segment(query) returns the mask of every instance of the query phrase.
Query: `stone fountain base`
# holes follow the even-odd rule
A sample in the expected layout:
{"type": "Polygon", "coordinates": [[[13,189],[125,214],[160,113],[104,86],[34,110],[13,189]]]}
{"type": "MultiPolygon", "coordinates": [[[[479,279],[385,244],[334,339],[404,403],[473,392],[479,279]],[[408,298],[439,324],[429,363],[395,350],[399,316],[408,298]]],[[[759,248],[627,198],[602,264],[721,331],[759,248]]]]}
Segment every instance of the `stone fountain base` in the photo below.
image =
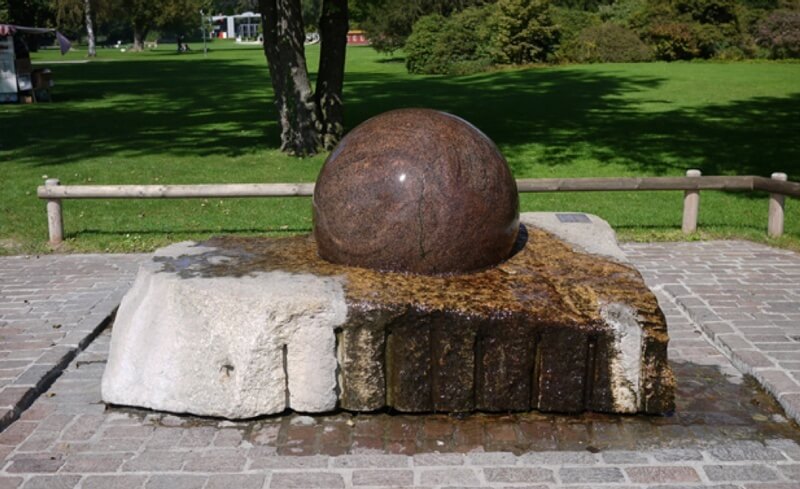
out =
{"type": "Polygon", "coordinates": [[[497,267],[466,275],[420,276],[333,265],[318,258],[311,238],[215,238],[203,243],[181,243],[159,250],[151,261],[142,266],[133,287],[122,302],[114,326],[109,361],[102,381],[102,397],[107,403],[230,418],[245,418],[291,410],[320,413],[338,408],[355,411],[371,411],[387,407],[406,412],[523,411],[650,413],[666,413],[674,408],[674,380],[666,359],[668,338],[664,317],[638,272],[627,263],[607,222],[582,214],[522,213],[525,229],[514,256],[497,267]]]}

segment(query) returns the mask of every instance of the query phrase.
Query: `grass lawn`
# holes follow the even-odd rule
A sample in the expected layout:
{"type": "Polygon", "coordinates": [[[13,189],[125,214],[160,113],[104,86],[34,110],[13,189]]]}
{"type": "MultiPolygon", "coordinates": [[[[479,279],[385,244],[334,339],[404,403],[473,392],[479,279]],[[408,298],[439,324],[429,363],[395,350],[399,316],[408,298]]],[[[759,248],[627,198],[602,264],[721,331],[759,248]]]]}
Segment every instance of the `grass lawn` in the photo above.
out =
{"type": "MultiPolygon", "coordinates": [[[[427,77],[407,74],[401,60],[377,55],[369,47],[348,50],[345,102],[348,128],[391,108],[419,106],[451,111],[471,121],[497,142],[518,178],[681,175],[689,168],[700,168],[704,174],[767,175],[782,170],[797,181],[800,171],[800,63],[669,63],[587,65],[510,70],[463,77],[427,77]]],[[[52,104],[0,105],[0,253],[44,252],[47,236],[44,204],[34,193],[46,176],[60,178],[63,184],[138,184],[314,181],[325,156],[296,160],[277,151],[279,132],[272,109],[270,84],[262,50],[216,41],[206,58],[197,44],[191,54],[177,55],[172,45],[139,54],[102,49],[96,62],[55,65],[60,60],[84,61],[83,52],[72,53],[63,58],[51,51],[34,54],[34,62],[53,69],[57,83],[52,104]]],[[[310,198],[287,199],[125,200],[64,201],[67,251],[143,251],[177,240],[204,238],[217,233],[282,234],[310,231],[310,198]]],[[[523,194],[522,211],[549,210],[592,212],[608,220],[625,240],[684,239],[680,232],[682,192],[676,192],[523,194]]],[[[697,238],[742,237],[800,250],[800,202],[787,198],[785,236],[777,241],[766,239],[767,195],[703,191],[697,238]]],[[[317,49],[309,48],[309,66],[316,67],[317,49]]]]}

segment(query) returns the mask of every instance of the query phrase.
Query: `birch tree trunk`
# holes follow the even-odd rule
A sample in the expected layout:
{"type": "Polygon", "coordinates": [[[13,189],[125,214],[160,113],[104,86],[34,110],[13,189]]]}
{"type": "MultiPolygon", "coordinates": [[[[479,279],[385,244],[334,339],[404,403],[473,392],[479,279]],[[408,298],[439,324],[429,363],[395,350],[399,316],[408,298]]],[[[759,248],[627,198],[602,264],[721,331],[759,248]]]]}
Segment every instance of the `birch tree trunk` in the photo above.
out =
{"type": "Polygon", "coordinates": [[[84,0],[84,9],[86,28],[87,32],[88,46],[88,57],[96,57],[96,46],[95,37],[92,14],[91,4],[91,0],[84,0]]]}

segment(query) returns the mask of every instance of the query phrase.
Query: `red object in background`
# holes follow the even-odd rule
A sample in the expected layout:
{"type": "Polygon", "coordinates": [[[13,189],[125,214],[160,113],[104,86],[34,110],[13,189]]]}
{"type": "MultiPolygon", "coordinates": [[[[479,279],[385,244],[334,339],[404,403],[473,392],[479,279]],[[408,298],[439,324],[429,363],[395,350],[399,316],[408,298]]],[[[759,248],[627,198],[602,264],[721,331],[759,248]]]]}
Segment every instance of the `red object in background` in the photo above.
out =
{"type": "Polygon", "coordinates": [[[347,45],[365,45],[369,44],[369,40],[368,40],[364,31],[358,30],[354,30],[347,33],[347,45]]]}

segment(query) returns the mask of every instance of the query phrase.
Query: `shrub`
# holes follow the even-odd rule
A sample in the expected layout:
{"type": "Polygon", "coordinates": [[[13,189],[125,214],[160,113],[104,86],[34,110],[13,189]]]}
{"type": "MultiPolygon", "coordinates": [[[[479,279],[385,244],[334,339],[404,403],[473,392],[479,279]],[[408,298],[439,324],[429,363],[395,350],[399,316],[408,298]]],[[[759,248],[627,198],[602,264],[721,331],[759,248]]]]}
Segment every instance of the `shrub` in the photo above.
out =
{"type": "Polygon", "coordinates": [[[493,58],[495,62],[503,64],[521,64],[546,61],[554,52],[559,40],[559,33],[551,17],[551,7],[548,0],[499,0],[496,5],[495,13],[491,21],[493,58]]]}
{"type": "Polygon", "coordinates": [[[567,60],[578,62],[641,62],[653,59],[653,50],[643,43],[636,33],[622,26],[611,23],[606,23],[586,28],[572,41],[564,45],[561,54],[567,60]]]}
{"type": "Polygon", "coordinates": [[[758,23],[756,36],[758,44],[770,50],[770,54],[772,58],[800,57],[800,10],[790,10],[781,9],[772,12],[758,23]]]}
{"type": "Polygon", "coordinates": [[[654,50],[657,59],[669,61],[680,60],[687,60],[695,58],[710,58],[716,53],[720,45],[726,41],[719,30],[712,25],[705,25],[689,22],[660,22],[652,25],[648,28],[646,36],[654,50]]]}
{"type": "Polygon", "coordinates": [[[411,34],[405,42],[406,56],[406,67],[410,73],[424,73],[433,74],[446,72],[446,63],[437,58],[437,45],[447,19],[440,15],[435,14],[421,17],[414,25],[411,34]]]}
{"type": "Polygon", "coordinates": [[[675,7],[678,13],[684,13],[690,15],[693,20],[705,24],[715,24],[715,25],[732,23],[736,22],[736,2],[733,0],[676,0],[675,7]]]}
{"type": "Polygon", "coordinates": [[[600,16],[595,13],[567,8],[561,7],[555,7],[551,9],[551,17],[559,32],[560,36],[559,40],[562,45],[569,42],[574,39],[585,29],[589,27],[601,24],[600,16]]]}
{"type": "Polygon", "coordinates": [[[472,7],[447,18],[437,14],[424,17],[416,22],[406,44],[406,63],[408,72],[430,74],[466,74],[484,70],[492,63],[488,52],[489,36],[487,27],[488,11],[489,7],[472,7]]]}
{"type": "Polygon", "coordinates": [[[610,4],[599,6],[598,13],[602,21],[617,23],[626,27],[631,27],[635,24],[634,19],[641,17],[648,8],[648,4],[647,0],[618,0],[610,4]]]}

